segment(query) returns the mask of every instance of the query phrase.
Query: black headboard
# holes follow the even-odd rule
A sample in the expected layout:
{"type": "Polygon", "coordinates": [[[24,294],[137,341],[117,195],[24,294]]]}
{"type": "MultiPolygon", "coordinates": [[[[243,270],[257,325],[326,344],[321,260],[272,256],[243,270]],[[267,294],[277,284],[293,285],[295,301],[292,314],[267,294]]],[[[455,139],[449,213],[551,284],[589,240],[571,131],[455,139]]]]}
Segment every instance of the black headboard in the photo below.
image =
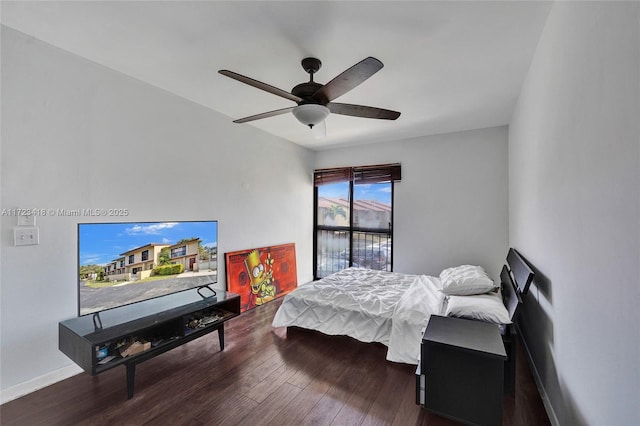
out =
{"type": "Polygon", "coordinates": [[[534,276],[534,272],[519,253],[514,249],[510,247],[507,257],[507,263],[515,281],[519,292],[523,295],[527,293],[534,276]]]}
{"type": "Polygon", "coordinates": [[[508,311],[510,319],[514,322],[518,309],[522,302],[520,295],[513,281],[506,265],[504,265],[500,275],[503,300],[504,304],[508,311]]]}

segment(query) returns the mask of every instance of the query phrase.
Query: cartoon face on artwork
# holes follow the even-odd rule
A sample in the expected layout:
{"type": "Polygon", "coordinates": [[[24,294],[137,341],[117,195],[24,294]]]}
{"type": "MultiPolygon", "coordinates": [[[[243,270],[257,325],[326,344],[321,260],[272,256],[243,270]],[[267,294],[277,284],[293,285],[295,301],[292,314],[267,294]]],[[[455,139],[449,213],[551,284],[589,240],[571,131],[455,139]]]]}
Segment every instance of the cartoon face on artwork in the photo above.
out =
{"type": "Polygon", "coordinates": [[[271,257],[269,251],[264,262],[261,259],[260,253],[257,249],[250,252],[244,259],[246,270],[250,278],[250,285],[252,294],[256,296],[255,304],[260,305],[274,299],[276,292],[276,287],[272,284],[273,278],[273,270],[272,266],[274,261],[271,257]]]}
{"type": "Polygon", "coordinates": [[[283,296],[295,289],[297,285],[297,274],[295,254],[295,247],[293,243],[249,249],[225,253],[227,290],[240,295],[242,312],[283,296]]]}

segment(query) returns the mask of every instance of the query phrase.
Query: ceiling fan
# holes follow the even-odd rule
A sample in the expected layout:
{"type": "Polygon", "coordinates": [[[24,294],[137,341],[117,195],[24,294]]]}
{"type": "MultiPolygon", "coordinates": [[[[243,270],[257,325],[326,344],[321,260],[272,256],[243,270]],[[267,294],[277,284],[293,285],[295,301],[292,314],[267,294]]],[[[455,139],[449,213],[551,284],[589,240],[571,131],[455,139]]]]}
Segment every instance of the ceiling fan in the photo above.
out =
{"type": "Polygon", "coordinates": [[[310,80],[297,85],[289,92],[228,70],[218,70],[221,74],[241,82],[295,102],[297,106],[279,109],[235,120],[234,123],[243,123],[284,114],[290,112],[302,123],[312,128],[323,121],[331,113],[366,118],[394,120],[400,116],[400,112],[374,107],[332,102],[337,98],[354,88],[369,78],[383,67],[382,62],[375,58],[368,57],[349,68],[324,85],[313,81],[313,75],[322,67],[319,59],[309,57],[301,61],[302,67],[310,75],[310,80]]]}

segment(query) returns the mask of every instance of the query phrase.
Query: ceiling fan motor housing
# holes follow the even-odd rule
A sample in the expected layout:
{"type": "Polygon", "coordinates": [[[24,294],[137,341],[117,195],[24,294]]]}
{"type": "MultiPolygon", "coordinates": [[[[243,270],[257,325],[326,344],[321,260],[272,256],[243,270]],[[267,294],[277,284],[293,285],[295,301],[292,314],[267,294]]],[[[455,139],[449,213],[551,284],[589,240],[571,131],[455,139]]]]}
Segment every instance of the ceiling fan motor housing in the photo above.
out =
{"type": "Polygon", "coordinates": [[[303,101],[298,103],[299,105],[308,104],[318,104],[327,105],[320,102],[312,97],[323,85],[312,81],[302,83],[295,86],[291,91],[292,94],[299,97],[303,99],[303,101]]]}

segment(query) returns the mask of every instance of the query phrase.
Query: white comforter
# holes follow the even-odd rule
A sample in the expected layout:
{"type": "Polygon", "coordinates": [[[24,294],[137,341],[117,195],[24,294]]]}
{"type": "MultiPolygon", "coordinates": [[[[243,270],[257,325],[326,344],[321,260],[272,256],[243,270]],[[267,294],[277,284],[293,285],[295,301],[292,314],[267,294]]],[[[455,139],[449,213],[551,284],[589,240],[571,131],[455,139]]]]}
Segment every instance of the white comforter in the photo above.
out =
{"type": "Polygon", "coordinates": [[[364,342],[379,342],[388,346],[387,359],[391,361],[418,364],[421,336],[431,314],[442,314],[444,295],[438,290],[439,282],[438,278],[424,275],[414,275],[357,268],[348,268],[320,280],[302,285],[287,295],[278,310],[272,323],[274,327],[296,326],[319,331],[331,335],[346,335],[364,342]]]}

